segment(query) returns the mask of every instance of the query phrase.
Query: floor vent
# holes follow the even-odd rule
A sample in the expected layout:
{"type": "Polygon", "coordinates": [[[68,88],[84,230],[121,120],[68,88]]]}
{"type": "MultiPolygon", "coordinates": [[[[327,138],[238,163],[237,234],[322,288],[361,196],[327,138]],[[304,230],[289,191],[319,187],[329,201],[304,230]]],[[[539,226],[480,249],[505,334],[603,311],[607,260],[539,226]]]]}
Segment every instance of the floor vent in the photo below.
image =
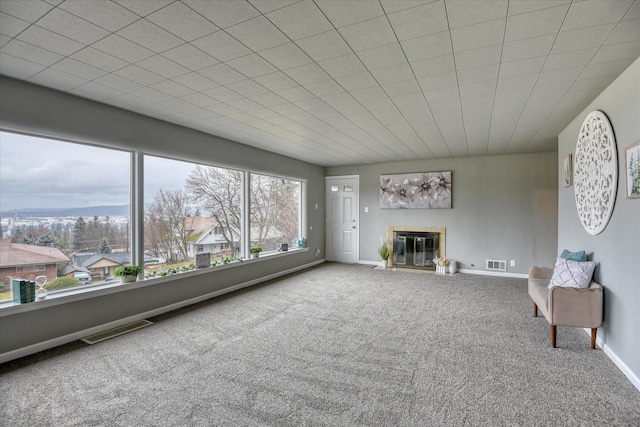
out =
{"type": "Polygon", "coordinates": [[[492,271],[506,271],[506,260],[486,260],[486,269],[492,271]]]}
{"type": "Polygon", "coordinates": [[[88,344],[94,344],[117,336],[142,328],[153,324],[153,322],[146,320],[141,320],[115,328],[81,339],[84,342],[88,344]]]}

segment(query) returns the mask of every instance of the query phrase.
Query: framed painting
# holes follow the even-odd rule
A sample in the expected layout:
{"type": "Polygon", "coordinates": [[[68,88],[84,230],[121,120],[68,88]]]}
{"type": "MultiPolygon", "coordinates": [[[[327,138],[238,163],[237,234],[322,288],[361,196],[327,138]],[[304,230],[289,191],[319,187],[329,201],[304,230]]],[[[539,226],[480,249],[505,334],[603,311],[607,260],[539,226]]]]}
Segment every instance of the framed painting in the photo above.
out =
{"type": "Polygon", "coordinates": [[[563,176],[564,188],[572,186],[572,156],[573,155],[569,154],[564,158],[563,163],[563,176]]]}
{"type": "Polygon", "coordinates": [[[386,175],[380,175],[380,209],[450,209],[452,205],[452,188],[451,171],[441,171],[439,172],[428,172],[404,174],[386,175]]]}
{"type": "Polygon", "coordinates": [[[640,141],[639,141],[625,149],[625,158],[626,172],[625,176],[626,180],[626,198],[640,198],[640,141]]]}

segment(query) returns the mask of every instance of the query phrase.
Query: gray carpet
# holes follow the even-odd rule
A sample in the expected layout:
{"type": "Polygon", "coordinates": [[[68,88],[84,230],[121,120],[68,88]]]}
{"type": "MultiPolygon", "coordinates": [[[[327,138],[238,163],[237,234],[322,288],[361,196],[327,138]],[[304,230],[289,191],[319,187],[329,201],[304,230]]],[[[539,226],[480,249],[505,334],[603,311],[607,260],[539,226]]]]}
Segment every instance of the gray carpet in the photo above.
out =
{"type": "Polygon", "coordinates": [[[590,351],[589,336],[578,328],[558,328],[558,349],[550,348],[548,322],[543,318],[533,318],[525,280],[467,275],[443,276],[376,270],[370,267],[328,264],[154,318],[155,325],[91,346],[76,342],[0,366],[1,424],[7,426],[458,426],[569,426],[640,425],[640,394],[600,349],[590,351]]]}

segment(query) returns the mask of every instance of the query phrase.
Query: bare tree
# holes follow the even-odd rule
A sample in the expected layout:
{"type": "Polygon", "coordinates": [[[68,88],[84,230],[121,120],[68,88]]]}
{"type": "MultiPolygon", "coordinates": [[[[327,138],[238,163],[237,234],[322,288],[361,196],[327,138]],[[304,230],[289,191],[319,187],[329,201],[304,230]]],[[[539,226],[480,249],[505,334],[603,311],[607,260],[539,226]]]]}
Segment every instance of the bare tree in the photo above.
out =
{"type": "Polygon", "coordinates": [[[251,174],[251,198],[250,202],[251,210],[252,235],[250,239],[260,246],[265,246],[269,249],[276,249],[280,243],[292,242],[298,236],[299,214],[299,183],[288,180],[264,175],[251,174]]]}
{"type": "Polygon", "coordinates": [[[234,254],[241,243],[235,233],[241,228],[241,203],[242,181],[242,172],[233,170],[213,167],[203,167],[198,165],[191,173],[186,180],[186,188],[190,193],[193,201],[209,212],[219,226],[223,237],[231,249],[234,254]]]}
{"type": "Polygon", "coordinates": [[[185,261],[188,257],[188,235],[189,231],[185,221],[189,214],[189,197],[187,191],[177,190],[173,191],[160,189],[155,196],[145,215],[145,240],[148,249],[159,256],[165,257],[170,262],[185,261]]]}

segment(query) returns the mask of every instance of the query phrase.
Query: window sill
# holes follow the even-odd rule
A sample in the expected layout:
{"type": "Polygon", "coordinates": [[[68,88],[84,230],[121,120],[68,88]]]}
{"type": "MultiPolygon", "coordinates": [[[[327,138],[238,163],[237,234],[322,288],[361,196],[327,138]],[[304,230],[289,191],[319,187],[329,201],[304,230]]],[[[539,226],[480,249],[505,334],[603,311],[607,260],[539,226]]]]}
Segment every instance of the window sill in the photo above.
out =
{"type": "Polygon", "coordinates": [[[241,261],[178,273],[166,276],[140,280],[132,283],[127,283],[115,282],[107,284],[76,288],[66,291],[49,294],[45,299],[23,304],[16,304],[12,302],[8,302],[0,303],[0,317],[39,309],[97,297],[155,285],[171,281],[177,278],[186,278],[237,267],[244,264],[252,264],[258,262],[262,262],[303,252],[307,252],[310,248],[295,248],[282,252],[281,251],[266,253],[257,258],[251,258],[241,261]]]}

